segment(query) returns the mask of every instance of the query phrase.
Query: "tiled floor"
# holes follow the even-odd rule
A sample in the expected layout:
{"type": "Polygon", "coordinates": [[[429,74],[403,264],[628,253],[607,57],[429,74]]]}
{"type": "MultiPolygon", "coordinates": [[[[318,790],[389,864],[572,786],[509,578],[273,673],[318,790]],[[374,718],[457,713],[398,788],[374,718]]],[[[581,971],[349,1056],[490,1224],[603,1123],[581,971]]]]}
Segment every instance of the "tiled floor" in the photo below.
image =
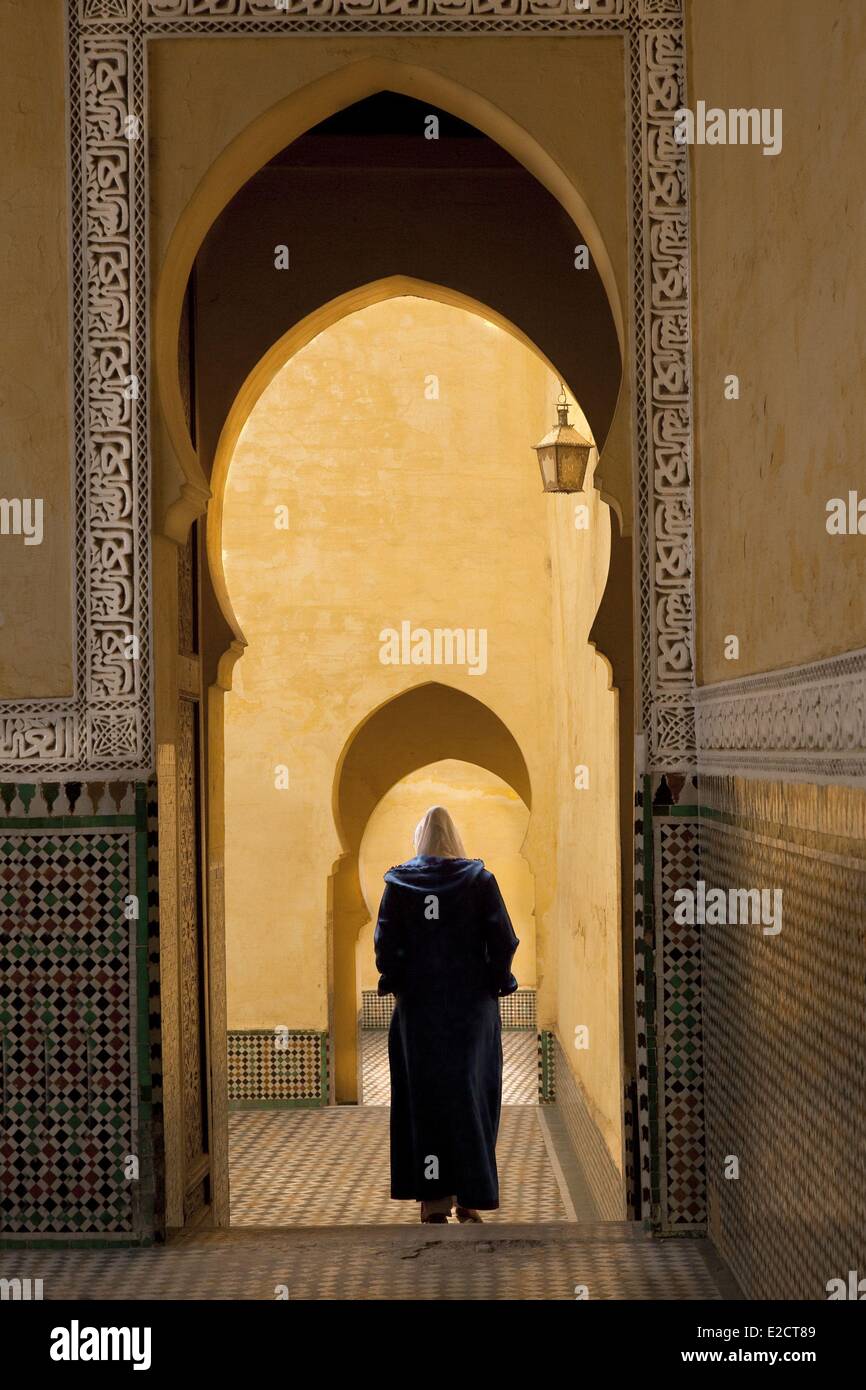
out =
{"type": "Polygon", "coordinates": [[[485,1225],[420,1227],[417,1204],[391,1202],[388,1195],[388,1108],[372,1106],[232,1113],[230,1125],[233,1228],[221,1231],[193,1230],[151,1249],[106,1251],[21,1250],[0,1252],[0,1278],[42,1279],[44,1300],[270,1300],[287,1295],[292,1300],[571,1300],[579,1296],[602,1300],[691,1300],[736,1297],[736,1290],[705,1240],[653,1240],[636,1224],[575,1221],[574,1185],[561,1161],[543,1106],[505,1106],[498,1148],[502,1204],[498,1212],[485,1214],[485,1225]]]}
{"type": "Polygon", "coordinates": [[[736,1294],[704,1240],[651,1240],[638,1226],[612,1223],[588,1227],[565,1223],[529,1227],[502,1225],[483,1232],[477,1227],[406,1227],[205,1231],[191,1232],[163,1247],[140,1250],[69,1252],[27,1250],[0,1253],[0,1277],[42,1278],[44,1299],[119,1300],[273,1300],[279,1296],[297,1300],[574,1300],[579,1286],[594,1300],[719,1300],[736,1294]]]}
{"type": "MultiPolygon", "coordinates": [[[[270,1300],[287,1295],[294,1300],[573,1300],[578,1296],[601,1300],[716,1300],[738,1296],[735,1287],[705,1239],[653,1240],[637,1224],[580,1222],[579,1185],[542,1106],[527,1101],[503,1106],[498,1152],[502,1206],[486,1214],[484,1226],[420,1227],[417,1204],[389,1200],[388,1105],[372,1105],[232,1113],[230,1120],[232,1227],[228,1230],[193,1230],[151,1249],[74,1251],[28,1249],[0,1252],[0,1278],[42,1279],[44,1300],[270,1300]]],[[[515,1039],[507,1095],[521,1095],[520,1079],[530,1059],[535,1084],[535,1034],[510,1033],[503,1038],[515,1039]]],[[[375,1065],[382,1080],[381,1050],[375,1065]]]]}
{"type": "MultiPolygon", "coordinates": [[[[537,1036],[535,1030],[517,1030],[507,1029],[502,1031],[503,1061],[503,1105],[536,1105],[538,1098],[538,1077],[537,1036]]],[[[359,1029],[362,1063],[362,1091],[361,1100],[364,1105],[387,1106],[390,1102],[390,1087],[387,1050],[387,1029],[359,1029]]]]}
{"type": "MultiPolygon", "coordinates": [[[[235,1112],[230,1117],[231,1217],[233,1224],[249,1226],[319,1226],[377,1224],[418,1224],[418,1205],[389,1198],[389,1108],[384,1106],[340,1106],[321,1109],[235,1112]]],[[[568,1195],[549,1157],[538,1106],[504,1106],[497,1153],[500,1176],[500,1210],[484,1214],[490,1222],[557,1222],[571,1219],[568,1195]]]]}

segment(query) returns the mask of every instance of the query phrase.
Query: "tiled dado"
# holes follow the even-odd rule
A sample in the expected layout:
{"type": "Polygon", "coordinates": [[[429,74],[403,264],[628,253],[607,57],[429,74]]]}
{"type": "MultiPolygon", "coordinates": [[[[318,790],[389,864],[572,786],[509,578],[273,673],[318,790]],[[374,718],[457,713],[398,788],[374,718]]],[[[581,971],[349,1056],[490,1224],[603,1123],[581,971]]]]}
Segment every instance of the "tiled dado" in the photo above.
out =
{"type": "Polygon", "coordinates": [[[381,996],[374,990],[363,990],[361,996],[362,1000],[360,1016],[360,1028],[365,1029],[376,1029],[387,1028],[390,1024],[394,1007],[394,999],[392,995],[381,996]]]}
{"type": "Polygon", "coordinates": [[[702,1044],[701,1039],[701,931],[677,923],[674,918],[675,892],[694,883],[698,875],[698,787],[694,774],[678,773],[645,777],[636,797],[635,947],[636,969],[635,985],[637,1070],[633,1091],[628,1087],[624,1107],[629,1167],[629,1207],[664,1231],[701,1231],[706,1222],[702,1044]]]}
{"type": "Polygon", "coordinates": [[[228,1030],[228,1090],[230,1107],[236,1109],[277,1108],[327,1105],[328,1099],[328,1035],[324,1031],[279,1029],[228,1030]]]}
{"type": "Polygon", "coordinates": [[[748,1298],[825,1299],[827,1280],[866,1269],[866,1002],[866,793],[842,786],[778,785],[737,778],[702,777],[701,869],[708,886],[782,889],[782,928],[778,935],[764,935],[758,927],[704,926],[703,1017],[707,1103],[709,1230],[748,1298]],[[739,1178],[724,1176],[732,1156],[739,1161],[739,1178]]]}
{"type": "Polygon", "coordinates": [[[662,1227],[668,1230],[703,1229],[706,1222],[706,1201],[704,1089],[701,1009],[702,969],[701,927],[676,923],[674,914],[677,890],[692,887],[698,874],[698,822],[690,816],[656,818],[654,813],[655,897],[657,931],[655,988],[656,995],[658,1086],[659,1190],[662,1227]]]}
{"type": "MultiPolygon", "coordinates": [[[[523,1029],[530,1031],[536,1029],[536,991],[532,989],[519,989],[513,994],[500,999],[499,1004],[502,1027],[508,1029],[523,1029]]],[[[393,996],[379,997],[375,990],[363,990],[360,1023],[361,1028],[380,1028],[389,1026],[394,1005],[393,996]]]]}
{"type": "Polygon", "coordinates": [[[538,1096],[540,1104],[551,1104],[555,1102],[556,1096],[556,1038],[554,1032],[549,1030],[540,1030],[537,1034],[538,1080],[538,1096]]]}
{"type": "Polygon", "coordinates": [[[104,782],[0,786],[0,1029],[2,1104],[0,1123],[0,1236],[4,1243],[134,1241],[149,1238],[153,1228],[153,1169],[148,1031],[147,788],[143,783],[104,782]]]}

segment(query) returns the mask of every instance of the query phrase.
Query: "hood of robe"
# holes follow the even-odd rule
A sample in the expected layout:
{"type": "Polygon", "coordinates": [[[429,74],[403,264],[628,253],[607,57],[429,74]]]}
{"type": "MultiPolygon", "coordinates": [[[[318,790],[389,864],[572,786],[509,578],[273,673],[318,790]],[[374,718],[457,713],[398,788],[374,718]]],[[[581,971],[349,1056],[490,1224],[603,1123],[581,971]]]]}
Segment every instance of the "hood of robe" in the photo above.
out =
{"type": "Polygon", "coordinates": [[[439,894],[467,886],[484,871],[484,862],[479,859],[446,858],[435,856],[418,856],[403,864],[391,868],[383,875],[386,882],[424,894],[434,893],[439,894]]]}

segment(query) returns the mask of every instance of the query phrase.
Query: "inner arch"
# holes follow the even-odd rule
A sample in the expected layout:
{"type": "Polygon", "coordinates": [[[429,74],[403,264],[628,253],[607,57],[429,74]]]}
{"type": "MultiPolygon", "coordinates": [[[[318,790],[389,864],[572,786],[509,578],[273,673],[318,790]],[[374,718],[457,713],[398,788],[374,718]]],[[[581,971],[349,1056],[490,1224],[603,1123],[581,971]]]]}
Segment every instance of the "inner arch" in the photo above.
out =
{"type": "MultiPolygon", "coordinates": [[[[230,688],[230,668],[247,643],[225,577],[223,542],[224,505],[228,475],[241,433],[262,397],[279,372],[313,340],[350,315],[391,299],[415,297],[468,311],[503,330],[540,360],[554,376],[568,386],[555,364],[512,323],[489,306],[451,288],[397,274],[356,288],[322,305],[274,342],[252,369],[228,412],[215,453],[211,478],[212,500],[207,512],[206,539],[209,574],[217,602],[231,636],[230,658],[223,688],[230,688]]],[[[576,417],[574,422],[586,437],[592,437],[590,426],[572,392],[567,388],[576,417]]],[[[605,502],[616,503],[603,494],[605,502]]]]}

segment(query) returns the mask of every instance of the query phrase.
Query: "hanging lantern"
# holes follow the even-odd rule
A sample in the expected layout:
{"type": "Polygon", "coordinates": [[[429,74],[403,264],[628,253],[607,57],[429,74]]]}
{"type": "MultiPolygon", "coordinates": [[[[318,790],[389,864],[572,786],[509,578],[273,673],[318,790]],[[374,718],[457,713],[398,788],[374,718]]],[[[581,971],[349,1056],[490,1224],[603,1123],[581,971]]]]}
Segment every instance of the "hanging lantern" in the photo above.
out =
{"type": "Polygon", "coordinates": [[[582,492],[589,456],[592,446],[569,422],[569,408],[563,386],[562,394],[557,403],[558,425],[534,447],[537,454],[542,476],[544,491],[549,492],[582,492]]]}

